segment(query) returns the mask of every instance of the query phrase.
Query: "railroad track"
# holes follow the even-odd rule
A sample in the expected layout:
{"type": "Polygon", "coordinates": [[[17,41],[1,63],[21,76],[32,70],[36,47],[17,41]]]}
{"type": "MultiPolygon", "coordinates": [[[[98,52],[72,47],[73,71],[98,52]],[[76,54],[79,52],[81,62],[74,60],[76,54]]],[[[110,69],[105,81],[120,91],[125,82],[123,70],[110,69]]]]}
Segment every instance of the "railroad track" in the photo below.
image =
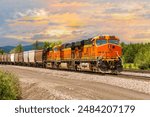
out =
{"type": "MultiPolygon", "coordinates": [[[[130,71],[131,72],[127,71],[129,72],[128,75],[126,70],[125,73],[122,72],[118,74],[103,73],[97,72],[93,72],[88,70],[76,71],[68,69],[63,68],[61,69],[48,68],[44,68],[47,69],[55,70],[66,71],[73,72],[76,73],[74,72],[78,73],[89,74],[93,75],[91,74],[96,75],[106,76],[110,77],[108,76],[121,78],[132,79],[143,80],[150,81],[150,76],[150,73],[146,72],[148,74],[149,74],[149,75],[143,75],[145,74],[142,72],[138,72],[140,71],[136,72],[133,72],[134,74],[130,74],[133,73],[130,71]]],[[[32,68],[36,68],[38,67],[34,67],[32,68]]],[[[25,66],[24,66],[22,67],[27,67],[25,66]]]]}
{"type": "Polygon", "coordinates": [[[150,70],[125,70],[122,72],[121,72],[120,76],[121,75],[129,77],[130,76],[134,77],[138,79],[138,78],[141,79],[145,79],[150,80],[150,70]]]}
{"type": "Polygon", "coordinates": [[[150,75],[150,70],[133,70],[125,69],[122,71],[127,72],[140,73],[149,73],[150,75]]]}
{"type": "MultiPolygon", "coordinates": [[[[149,76],[144,75],[140,75],[126,74],[122,73],[116,74],[104,73],[106,74],[102,73],[89,71],[85,70],[87,71],[77,71],[66,69],[56,69],[58,70],[65,71],[74,72],[86,74],[100,75],[103,76],[109,76],[121,78],[131,79],[144,80],[148,81],[149,80],[150,82],[150,73],[149,76]]],[[[55,69],[49,68],[49,69],[53,70],[57,70],[55,69]]]]}
{"type": "Polygon", "coordinates": [[[132,79],[143,80],[150,81],[150,77],[148,76],[143,76],[145,75],[141,76],[128,74],[119,73],[121,74],[116,75],[117,77],[122,78],[132,79]]]}

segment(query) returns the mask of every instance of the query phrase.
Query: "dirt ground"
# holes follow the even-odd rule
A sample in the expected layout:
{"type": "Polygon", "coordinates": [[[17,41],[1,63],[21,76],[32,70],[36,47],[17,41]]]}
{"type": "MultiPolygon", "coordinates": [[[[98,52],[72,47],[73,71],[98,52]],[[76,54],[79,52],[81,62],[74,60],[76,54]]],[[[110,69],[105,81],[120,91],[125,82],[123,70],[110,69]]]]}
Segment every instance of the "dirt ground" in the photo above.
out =
{"type": "Polygon", "coordinates": [[[39,68],[24,67],[16,66],[1,66],[0,64],[0,70],[8,71],[13,73],[18,76],[21,84],[22,94],[22,99],[25,100],[78,100],[96,100],[117,99],[121,100],[126,99],[150,99],[150,96],[149,91],[150,93],[149,87],[145,87],[144,88],[145,84],[150,86],[149,82],[145,82],[137,81],[135,85],[133,88],[132,82],[134,82],[135,84],[135,81],[131,81],[129,82],[123,79],[121,80],[118,78],[109,78],[109,76],[101,75],[97,75],[81,73],[72,72],[66,71],[54,70],[39,68]],[[148,93],[147,94],[142,92],[146,91],[148,93]],[[137,87],[141,85],[141,88],[137,87]],[[127,88],[125,88],[125,84],[126,86],[127,88]]]}

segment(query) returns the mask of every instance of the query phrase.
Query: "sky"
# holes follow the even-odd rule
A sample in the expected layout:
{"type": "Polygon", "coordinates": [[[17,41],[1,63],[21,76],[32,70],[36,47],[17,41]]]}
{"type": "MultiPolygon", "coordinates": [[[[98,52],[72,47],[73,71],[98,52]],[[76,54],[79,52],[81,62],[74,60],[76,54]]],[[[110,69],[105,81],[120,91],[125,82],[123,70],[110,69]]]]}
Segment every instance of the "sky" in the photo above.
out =
{"type": "Polygon", "coordinates": [[[122,42],[131,43],[139,43],[144,42],[142,43],[150,42],[150,0],[0,0],[0,46],[23,44],[27,44],[34,43],[36,40],[44,42],[45,41],[61,41],[66,42],[90,38],[99,35],[114,35],[119,37],[122,42]]]}

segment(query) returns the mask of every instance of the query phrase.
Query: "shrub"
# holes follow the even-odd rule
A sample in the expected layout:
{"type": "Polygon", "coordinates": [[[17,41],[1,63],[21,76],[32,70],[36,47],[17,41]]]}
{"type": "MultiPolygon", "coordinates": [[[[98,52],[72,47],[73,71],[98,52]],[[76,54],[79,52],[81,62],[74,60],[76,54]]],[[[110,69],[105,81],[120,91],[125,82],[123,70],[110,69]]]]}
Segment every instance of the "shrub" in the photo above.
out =
{"type": "Polygon", "coordinates": [[[143,64],[139,65],[139,68],[143,70],[145,70],[149,69],[149,65],[147,64],[143,64]]]}
{"type": "Polygon", "coordinates": [[[3,100],[15,100],[20,99],[21,93],[19,83],[19,81],[17,77],[10,73],[0,71],[0,99],[3,100]]]}
{"type": "Polygon", "coordinates": [[[127,65],[125,63],[123,67],[124,67],[125,70],[127,67],[127,65]]]}
{"type": "Polygon", "coordinates": [[[132,69],[132,64],[129,64],[128,68],[129,66],[129,69],[132,69]]]}
{"type": "Polygon", "coordinates": [[[142,47],[137,54],[134,61],[135,61],[135,65],[136,63],[140,69],[150,69],[150,46],[144,46],[146,47],[142,47]]]}

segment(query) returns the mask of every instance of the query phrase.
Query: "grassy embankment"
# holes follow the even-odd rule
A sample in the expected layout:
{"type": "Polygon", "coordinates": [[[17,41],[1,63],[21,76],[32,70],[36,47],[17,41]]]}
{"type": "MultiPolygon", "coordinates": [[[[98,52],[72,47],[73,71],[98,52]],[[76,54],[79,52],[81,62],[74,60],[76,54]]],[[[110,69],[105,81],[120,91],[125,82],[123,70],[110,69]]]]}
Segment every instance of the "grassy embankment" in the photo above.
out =
{"type": "Polygon", "coordinates": [[[0,71],[0,100],[16,100],[20,99],[21,95],[20,86],[19,87],[19,82],[18,78],[14,75],[10,73],[6,72],[0,71]]]}

